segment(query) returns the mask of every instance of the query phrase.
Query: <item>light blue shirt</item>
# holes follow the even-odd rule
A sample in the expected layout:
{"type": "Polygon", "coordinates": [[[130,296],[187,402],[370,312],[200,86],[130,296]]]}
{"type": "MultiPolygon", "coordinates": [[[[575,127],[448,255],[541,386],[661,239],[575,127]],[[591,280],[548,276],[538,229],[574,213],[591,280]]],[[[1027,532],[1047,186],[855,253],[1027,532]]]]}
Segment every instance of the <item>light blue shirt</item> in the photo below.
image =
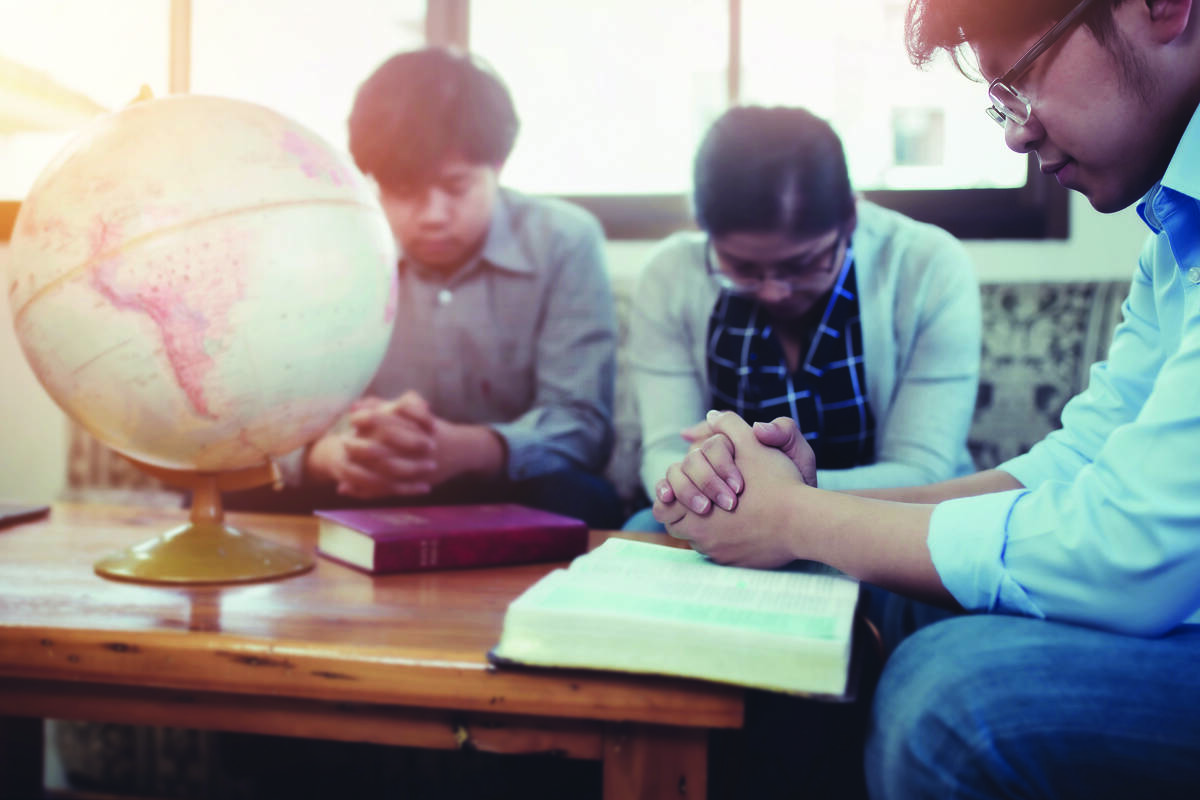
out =
{"type": "Polygon", "coordinates": [[[1144,246],[1107,360],[1092,366],[1088,388],[1063,408],[1062,427],[1026,453],[999,466],[1023,484],[1025,489],[944,502],[935,509],[927,538],[934,565],[948,590],[964,607],[1062,620],[1137,635],[1159,635],[1183,623],[1200,623],[1200,108],[1194,114],[1163,177],[1137,206],[1152,233],[1144,246]]]}

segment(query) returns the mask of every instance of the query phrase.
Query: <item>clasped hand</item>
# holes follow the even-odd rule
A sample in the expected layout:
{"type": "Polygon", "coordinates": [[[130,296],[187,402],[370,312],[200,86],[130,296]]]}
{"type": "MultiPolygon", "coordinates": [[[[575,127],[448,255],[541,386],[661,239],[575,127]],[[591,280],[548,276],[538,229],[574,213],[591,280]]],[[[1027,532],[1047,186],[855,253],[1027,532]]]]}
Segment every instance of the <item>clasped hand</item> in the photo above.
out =
{"type": "Polygon", "coordinates": [[[439,454],[439,432],[445,423],[434,415],[426,402],[418,393],[410,391],[393,400],[370,397],[357,401],[349,416],[350,431],[325,436],[315,447],[309,462],[334,482],[340,494],[360,498],[373,498],[393,495],[412,496],[426,494],[446,477],[439,454]]]}
{"type": "Polygon", "coordinates": [[[711,411],[705,421],[682,432],[693,445],[683,460],[672,465],[656,486],[653,513],[671,535],[688,540],[692,547],[720,563],[769,568],[779,566],[800,556],[799,534],[788,513],[786,499],[804,485],[817,486],[815,458],[794,420],[784,417],[751,426],[734,413],[711,411]]]}

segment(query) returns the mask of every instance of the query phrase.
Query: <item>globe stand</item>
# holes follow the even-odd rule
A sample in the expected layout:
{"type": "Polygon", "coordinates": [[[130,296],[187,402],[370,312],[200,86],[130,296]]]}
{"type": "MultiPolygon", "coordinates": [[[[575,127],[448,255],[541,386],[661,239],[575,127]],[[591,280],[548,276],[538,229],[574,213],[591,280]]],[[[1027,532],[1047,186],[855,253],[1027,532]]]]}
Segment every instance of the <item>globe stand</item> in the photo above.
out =
{"type": "Polygon", "coordinates": [[[167,484],[192,489],[191,520],[152,539],[103,558],[94,564],[94,571],[103,577],[134,582],[173,584],[208,584],[252,582],[280,578],[304,572],[315,566],[310,554],[247,533],[225,525],[220,491],[242,489],[279,481],[278,469],[273,463],[231,472],[212,473],[171,470],[133,461],[138,467],[167,484]]]}

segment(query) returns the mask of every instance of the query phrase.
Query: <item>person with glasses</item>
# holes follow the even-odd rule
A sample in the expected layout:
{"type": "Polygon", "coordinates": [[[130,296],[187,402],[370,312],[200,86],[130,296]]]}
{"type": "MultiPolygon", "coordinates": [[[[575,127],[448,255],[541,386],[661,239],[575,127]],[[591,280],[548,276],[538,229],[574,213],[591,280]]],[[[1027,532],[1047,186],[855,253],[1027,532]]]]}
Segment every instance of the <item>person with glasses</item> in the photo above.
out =
{"type": "Polygon", "coordinates": [[[1134,266],[1130,292],[1106,360],[1093,366],[1088,387],[1063,409],[1061,429],[997,469],[924,487],[851,493],[827,492],[806,484],[812,458],[789,419],[752,428],[731,413],[713,415],[714,435],[667,472],[654,513],[673,532],[719,562],[771,567],[799,557],[817,559],[899,592],[976,612],[938,622],[913,634],[891,655],[876,691],[865,765],[873,798],[1017,797],[1192,798],[1200,785],[1200,565],[1200,4],[1186,0],[909,0],[908,42],[918,64],[943,51],[974,60],[988,85],[989,116],[1001,124],[1009,148],[1036,155],[1042,168],[1104,213],[1134,206],[1150,232],[1134,266]],[[702,515],[688,508],[731,487],[745,487],[732,513],[715,506],[702,515]]]}
{"type": "MultiPolygon", "coordinates": [[[[745,106],[728,109],[707,131],[694,158],[693,208],[699,231],[676,233],[658,245],[639,276],[631,317],[629,352],[642,432],[641,480],[648,493],[696,439],[706,435],[705,410],[731,409],[750,421],[793,418],[817,456],[818,483],[834,489],[917,484],[964,474],[972,469],[965,441],[976,397],[981,345],[980,298],[974,269],[960,243],[946,232],[854,197],[840,140],[829,124],[802,108],[745,106]]],[[[625,525],[640,530],[662,529],[647,509],[625,525]]]]}

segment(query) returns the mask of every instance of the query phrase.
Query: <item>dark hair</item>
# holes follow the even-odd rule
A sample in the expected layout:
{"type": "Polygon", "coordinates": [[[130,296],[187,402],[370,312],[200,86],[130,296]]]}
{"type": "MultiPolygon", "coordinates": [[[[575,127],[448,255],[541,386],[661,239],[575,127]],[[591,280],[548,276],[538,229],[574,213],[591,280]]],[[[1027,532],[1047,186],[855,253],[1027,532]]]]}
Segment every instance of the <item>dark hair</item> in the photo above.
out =
{"type": "Polygon", "coordinates": [[[356,164],[364,173],[374,176],[381,185],[407,185],[424,180],[443,158],[458,154],[472,163],[502,165],[511,151],[519,125],[512,99],[502,80],[476,57],[445,48],[431,47],[394,55],[377,68],[358,89],[349,119],[349,148],[356,164]]]}
{"type": "Polygon", "coordinates": [[[854,216],[854,200],[841,141],[829,124],[802,108],[745,106],[730,108],[709,128],[695,156],[693,202],[697,225],[715,237],[737,231],[781,231],[802,236],[826,231],[849,222],[854,216]]]}
{"type": "MultiPolygon", "coordinates": [[[[928,63],[938,51],[947,51],[960,71],[970,76],[962,57],[963,49],[974,43],[1029,36],[1062,19],[1079,0],[910,0],[905,19],[905,39],[910,61],[919,66],[928,63]]],[[[1111,11],[1125,0],[1099,0],[1085,10],[1082,21],[1101,44],[1108,44],[1117,35],[1111,11]]]]}

